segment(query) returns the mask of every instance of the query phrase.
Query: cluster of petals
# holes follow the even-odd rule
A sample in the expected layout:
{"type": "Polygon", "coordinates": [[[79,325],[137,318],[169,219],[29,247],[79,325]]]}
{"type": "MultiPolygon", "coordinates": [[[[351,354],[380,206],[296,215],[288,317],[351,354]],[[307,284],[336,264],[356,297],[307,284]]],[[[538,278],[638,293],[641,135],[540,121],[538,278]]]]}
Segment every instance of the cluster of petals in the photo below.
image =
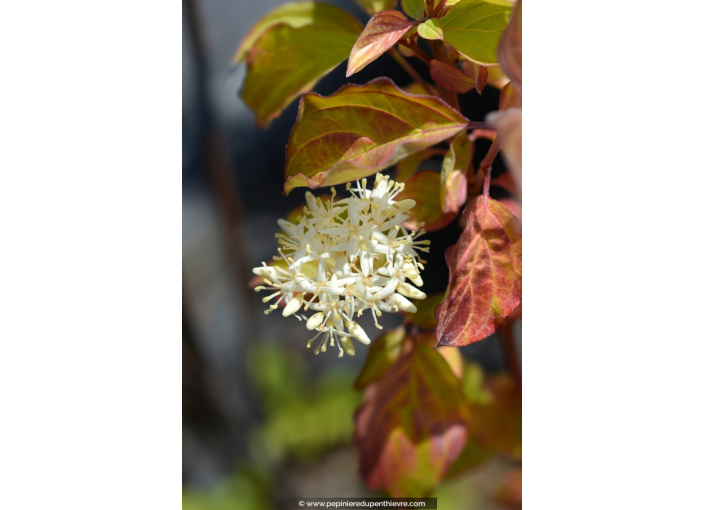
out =
{"type": "Polygon", "coordinates": [[[382,329],[377,320],[384,312],[415,312],[416,308],[409,299],[425,299],[425,294],[416,287],[423,284],[420,273],[423,267],[418,251],[427,252],[430,242],[416,240],[424,231],[421,224],[419,230],[410,232],[402,225],[409,217],[407,213],[416,203],[409,199],[396,202],[395,198],[405,186],[378,173],[372,190],[367,190],[367,179],[346,185],[351,197],[336,200],[335,188],[330,199],[316,198],[310,191],[306,193],[306,205],[295,223],[279,219],[282,233],[278,234],[280,248],[273,264],[256,267],[253,272],[263,278],[265,284],[254,289],[274,291],[263,302],[275,301],[265,313],[271,313],[284,301],[283,315],[296,317],[317,333],[308,343],[309,348],[317,338],[322,337],[315,350],[316,355],[337,344],[340,358],[346,352],[353,356],[355,350],[352,338],[369,345],[370,340],[363,328],[353,320],[369,309],[377,328],[382,329]]]}

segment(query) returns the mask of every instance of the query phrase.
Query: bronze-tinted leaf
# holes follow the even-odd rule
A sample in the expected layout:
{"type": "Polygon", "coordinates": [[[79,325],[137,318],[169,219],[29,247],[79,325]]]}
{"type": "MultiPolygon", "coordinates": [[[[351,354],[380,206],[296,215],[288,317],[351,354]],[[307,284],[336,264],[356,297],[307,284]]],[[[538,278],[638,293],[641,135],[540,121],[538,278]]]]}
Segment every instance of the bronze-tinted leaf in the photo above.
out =
{"type": "Polygon", "coordinates": [[[348,182],[374,173],[396,163],[409,155],[453,136],[468,125],[468,120],[437,97],[408,94],[402,91],[388,78],[380,78],[363,85],[346,85],[330,97],[322,97],[313,93],[301,97],[297,121],[290,135],[287,151],[285,193],[289,193],[294,187],[305,186],[315,188],[348,182]]]}
{"type": "Polygon", "coordinates": [[[489,81],[490,76],[489,74],[491,69],[499,69],[500,73],[500,66],[493,66],[489,67],[477,64],[469,60],[463,59],[461,62],[462,73],[474,81],[474,89],[480,94],[485,86],[489,81]]]}
{"type": "Polygon", "coordinates": [[[397,0],[356,0],[357,2],[368,14],[373,15],[380,12],[385,10],[394,9],[397,4],[397,0]]]}
{"type": "Polygon", "coordinates": [[[355,35],[359,34],[361,26],[352,16],[345,11],[329,3],[306,0],[304,1],[287,3],[278,8],[271,11],[258,21],[244,37],[233,59],[233,63],[243,62],[249,51],[254,45],[256,40],[265,32],[274,25],[285,24],[293,28],[299,28],[309,25],[313,25],[323,28],[335,29],[345,32],[349,32],[351,27],[355,27],[356,32],[351,32],[355,35]]]}
{"type": "Polygon", "coordinates": [[[501,38],[498,51],[498,58],[500,63],[506,74],[514,85],[520,95],[522,87],[522,2],[519,0],[515,6],[509,23],[501,38]]]}
{"type": "Polygon", "coordinates": [[[499,104],[499,110],[504,110],[510,108],[520,108],[522,105],[522,98],[520,92],[519,93],[510,81],[502,89],[500,93],[499,104]]]}
{"type": "Polygon", "coordinates": [[[522,250],[521,223],[512,212],[496,201],[480,196],[470,202],[463,212],[466,224],[457,244],[447,249],[445,256],[450,272],[448,296],[436,310],[437,323],[436,336],[439,345],[463,346],[486,338],[503,325],[505,318],[521,302],[522,282],[522,250]]]}
{"type": "Polygon", "coordinates": [[[408,353],[402,354],[378,381],[367,389],[363,403],[355,416],[356,426],[354,440],[360,454],[360,471],[370,490],[386,491],[393,497],[426,497],[439,483],[464,446],[467,438],[466,425],[467,407],[460,380],[452,371],[446,359],[419,338],[408,353]]]}
{"type": "Polygon", "coordinates": [[[374,15],[369,21],[353,47],[348,62],[347,73],[348,77],[362,69],[371,62],[375,60],[395,44],[414,25],[401,12],[394,10],[387,10],[374,15]]]}
{"type": "Polygon", "coordinates": [[[522,174],[522,110],[519,108],[510,108],[505,110],[491,113],[487,116],[487,120],[497,128],[498,135],[501,141],[501,152],[513,177],[517,187],[517,195],[520,199],[521,192],[522,174]]]}
{"type": "Polygon", "coordinates": [[[439,60],[434,59],[429,63],[430,74],[435,83],[448,90],[459,93],[465,93],[475,87],[475,80],[471,78],[455,67],[439,60]]]}
{"type": "Polygon", "coordinates": [[[255,112],[258,126],[266,127],[275,118],[279,116],[282,110],[299,95],[312,89],[319,79],[329,72],[347,58],[362,28],[361,24],[350,15],[335,7],[341,13],[336,17],[317,20],[315,25],[311,24],[297,28],[284,23],[269,27],[256,41],[247,54],[247,74],[241,93],[243,101],[255,112]]]}
{"type": "Polygon", "coordinates": [[[440,200],[443,212],[457,214],[467,199],[468,180],[472,180],[474,176],[472,161],[475,152],[474,145],[469,139],[466,132],[462,131],[451,141],[449,149],[444,159],[441,174],[440,200]]]}
{"type": "Polygon", "coordinates": [[[521,390],[510,377],[505,374],[499,374],[487,380],[486,388],[490,396],[490,401],[485,404],[480,404],[473,405],[468,424],[471,435],[480,445],[518,458],[522,457],[522,401],[521,390]]]}
{"type": "Polygon", "coordinates": [[[404,190],[396,196],[396,200],[414,199],[417,204],[408,212],[409,218],[404,223],[405,228],[418,229],[420,223],[425,223],[424,228],[428,231],[440,230],[453,221],[458,212],[446,213],[442,211],[441,196],[441,177],[439,173],[428,170],[423,170],[406,181],[404,190]]]}
{"type": "Polygon", "coordinates": [[[449,12],[439,20],[439,24],[443,31],[443,39],[468,59],[476,63],[486,65],[493,65],[498,62],[497,49],[501,36],[507,24],[512,6],[511,2],[504,0],[460,0],[449,12]]]}
{"type": "Polygon", "coordinates": [[[362,390],[383,376],[389,368],[392,365],[397,361],[401,354],[405,336],[405,331],[402,327],[387,332],[375,339],[369,348],[366,360],[361,372],[354,384],[355,389],[362,390]]]}
{"type": "Polygon", "coordinates": [[[440,293],[431,295],[422,300],[413,301],[418,311],[416,313],[408,314],[408,318],[410,323],[415,325],[422,329],[433,330],[437,325],[437,321],[435,317],[435,309],[444,300],[444,293],[440,293]]]}

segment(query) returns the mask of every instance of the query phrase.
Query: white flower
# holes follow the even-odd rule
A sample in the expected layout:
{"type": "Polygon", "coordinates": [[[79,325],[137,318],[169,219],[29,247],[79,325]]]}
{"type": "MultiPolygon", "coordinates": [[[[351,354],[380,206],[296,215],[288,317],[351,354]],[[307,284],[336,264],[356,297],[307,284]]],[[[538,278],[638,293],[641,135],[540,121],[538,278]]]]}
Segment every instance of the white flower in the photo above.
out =
{"type": "Polygon", "coordinates": [[[346,187],[351,193],[351,197],[335,201],[336,191],[332,187],[332,198],[324,201],[307,191],[304,212],[295,223],[278,220],[283,233],[277,235],[280,245],[277,265],[256,267],[253,271],[264,279],[265,285],[254,289],[276,291],[262,300],[266,302],[278,298],[265,313],[271,313],[284,300],[283,316],[293,315],[306,323],[307,329],[319,331],[308,343],[308,347],[322,335],[314,353],[325,352],[328,344],[334,348],[336,339],[340,357],[345,352],[354,356],[353,338],[365,344],[371,343],[368,334],[353,320],[367,310],[371,310],[376,327],[382,329],[376,319],[384,312],[394,313],[400,310],[412,313],[417,309],[407,298],[423,299],[427,296],[411,284],[422,286],[420,271],[424,268],[417,251],[428,251],[429,241],[416,241],[426,231],[409,232],[401,225],[408,217],[407,213],[415,204],[414,200],[393,201],[405,186],[377,173],[372,191],[366,188],[367,178],[357,182],[355,188],[349,182],[346,187]],[[313,278],[303,273],[304,263],[317,265],[317,276],[313,278]],[[313,311],[308,318],[300,312],[313,311]]]}

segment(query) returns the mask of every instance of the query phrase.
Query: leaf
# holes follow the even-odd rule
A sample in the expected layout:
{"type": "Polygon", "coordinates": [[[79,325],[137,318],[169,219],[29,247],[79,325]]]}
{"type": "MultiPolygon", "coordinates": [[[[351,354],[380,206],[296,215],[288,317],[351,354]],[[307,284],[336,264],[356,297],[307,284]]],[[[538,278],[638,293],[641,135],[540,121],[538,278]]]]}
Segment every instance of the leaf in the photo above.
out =
{"type": "Polygon", "coordinates": [[[496,186],[500,187],[504,189],[514,196],[518,196],[518,192],[517,187],[510,172],[505,172],[499,176],[491,179],[491,186],[496,186]]]}
{"type": "Polygon", "coordinates": [[[522,100],[521,93],[513,86],[512,82],[508,82],[502,89],[500,93],[499,102],[499,110],[504,110],[510,108],[520,108],[522,104],[522,100]]]}
{"type": "Polygon", "coordinates": [[[514,85],[520,95],[522,87],[522,2],[519,0],[515,6],[509,23],[501,39],[498,50],[498,59],[507,76],[514,85]]]}
{"type": "MultiPolygon", "coordinates": [[[[302,1],[284,4],[280,7],[271,11],[258,21],[249,31],[243,39],[233,58],[233,63],[242,62],[259,37],[271,27],[278,24],[285,24],[293,28],[299,28],[309,25],[314,25],[324,28],[336,28],[344,32],[350,30],[351,22],[350,18],[354,19],[345,11],[329,3],[310,1],[302,1]]],[[[353,34],[357,35],[359,31],[353,34]]]]}
{"type": "Polygon", "coordinates": [[[410,16],[416,19],[420,19],[424,17],[425,0],[400,0],[404,11],[410,16]]]}
{"type": "Polygon", "coordinates": [[[473,178],[474,172],[472,161],[475,152],[473,143],[469,140],[466,132],[462,131],[451,141],[449,149],[444,159],[441,174],[440,199],[443,212],[457,214],[466,201],[468,180],[473,178]]]}
{"type": "Polygon", "coordinates": [[[443,31],[439,24],[439,20],[432,18],[428,19],[417,27],[418,34],[423,38],[429,40],[443,40],[443,31]]]}
{"type": "Polygon", "coordinates": [[[383,376],[386,372],[400,357],[405,336],[405,331],[402,327],[390,331],[380,336],[374,340],[369,349],[365,363],[357,379],[354,384],[354,388],[358,390],[362,390],[383,376]]]}
{"type": "Polygon", "coordinates": [[[448,90],[459,93],[465,93],[475,87],[475,80],[469,77],[457,68],[439,60],[432,59],[429,66],[430,74],[435,83],[448,90]]]}
{"type": "Polygon", "coordinates": [[[374,15],[369,21],[353,47],[348,62],[347,77],[359,71],[380,56],[395,44],[414,25],[401,12],[394,10],[387,10],[374,15]]]}
{"type": "Polygon", "coordinates": [[[297,29],[285,24],[274,25],[260,36],[247,55],[247,75],[241,93],[242,99],[255,112],[258,126],[267,127],[274,118],[279,116],[282,110],[299,95],[313,88],[317,81],[347,58],[362,27],[356,19],[345,13],[349,19],[345,30],[337,22],[324,25],[308,25],[297,29]]]}
{"type": "Polygon", "coordinates": [[[501,140],[501,152],[505,160],[515,182],[517,187],[517,195],[520,199],[522,178],[522,110],[518,108],[509,108],[509,109],[497,112],[490,113],[487,117],[487,121],[497,128],[498,135],[501,140]]]}
{"type": "Polygon", "coordinates": [[[356,426],[354,440],[360,454],[361,473],[370,490],[386,490],[392,497],[426,497],[438,484],[466,443],[466,402],[459,379],[442,356],[419,339],[410,351],[402,355],[377,382],[367,389],[364,400],[355,417],[356,426]]]}
{"type": "Polygon", "coordinates": [[[287,151],[285,194],[300,186],[316,187],[335,185],[370,175],[394,164],[411,154],[431,146],[454,135],[467,126],[468,120],[437,97],[406,94],[387,78],[380,78],[363,85],[346,85],[330,97],[322,97],[312,92],[301,97],[297,121],[290,135],[287,151]]]}
{"type": "Polygon", "coordinates": [[[444,300],[444,293],[439,293],[429,296],[422,300],[413,301],[418,311],[416,313],[408,314],[408,318],[411,324],[415,325],[422,329],[434,330],[437,325],[437,321],[435,317],[435,309],[444,300]]]}
{"type": "Polygon", "coordinates": [[[448,295],[436,311],[437,324],[436,335],[439,345],[463,346],[486,338],[503,325],[505,318],[521,302],[522,280],[522,252],[521,223],[512,212],[496,201],[480,195],[469,203],[463,213],[466,224],[457,244],[448,248],[445,257],[450,273],[448,295]]]}
{"type": "Polygon", "coordinates": [[[428,231],[440,230],[453,221],[458,213],[444,213],[440,199],[441,177],[439,173],[428,170],[423,170],[406,181],[404,190],[396,196],[396,200],[414,199],[417,204],[408,212],[409,218],[402,224],[408,229],[418,229],[421,223],[425,223],[424,228],[428,231]]]}
{"type": "Polygon", "coordinates": [[[444,17],[440,18],[439,24],[443,31],[443,39],[468,59],[476,63],[487,65],[497,64],[498,60],[496,52],[502,34],[507,24],[512,5],[508,0],[461,0],[444,17]]]}
{"type": "Polygon", "coordinates": [[[444,154],[445,150],[436,148],[428,148],[410,155],[397,164],[396,176],[396,180],[400,182],[404,182],[410,179],[418,168],[421,163],[435,156],[444,154]]]}
{"type": "Polygon", "coordinates": [[[520,458],[522,454],[522,404],[521,391],[507,375],[501,374],[489,379],[486,385],[486,389],[492,398],[486,405],[473,405],[468,422],[469,431],[473,438],[482,446],[520,458]]]}
{"type": "Polygon", "coordinates": [[[397,0],[356,0],[357,2],[368,14],[373,15],[382,11],[396,8],[397,0]]]}

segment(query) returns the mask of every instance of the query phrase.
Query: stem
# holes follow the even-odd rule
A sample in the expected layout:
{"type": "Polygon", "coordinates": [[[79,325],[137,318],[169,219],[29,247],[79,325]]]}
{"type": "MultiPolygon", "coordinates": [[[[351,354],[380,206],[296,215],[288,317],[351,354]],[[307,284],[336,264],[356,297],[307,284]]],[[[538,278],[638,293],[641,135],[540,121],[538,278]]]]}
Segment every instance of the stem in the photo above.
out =
{"type": "Polygon", "coordinates": [[[390,54],[413,79],[420,84],[429,95],[436,95],[429,86],[417,72],[406,60],[395,47],[389,50],[390,54]]]}
{"type": "Polygon", "coordinates": [[[487,154],[480,164],[478,171],[485,171],[488,175],[494,160],[496,157],[499,151],[501,143],[498,137],[493,141],[487,154]]]}
{"type": "Polygon", "coordinates": [[[505,357],[508,370],[517,385],[517,388],[520,390],[522,386],[521,368],[517,353],[515,338],[513,330],[514,321],[510,321],[505,324],[504,327],[499,330],[499,335],[503,352],[505,357]]]}
{"type": "Polygon", "coordinates": [[[411,39],[407,39],[405,40],[400,40],[399,43],[408,48],[412,50],[416,55],[419,58],[429,66],[431,60],[425,52],[411,39]]]}

